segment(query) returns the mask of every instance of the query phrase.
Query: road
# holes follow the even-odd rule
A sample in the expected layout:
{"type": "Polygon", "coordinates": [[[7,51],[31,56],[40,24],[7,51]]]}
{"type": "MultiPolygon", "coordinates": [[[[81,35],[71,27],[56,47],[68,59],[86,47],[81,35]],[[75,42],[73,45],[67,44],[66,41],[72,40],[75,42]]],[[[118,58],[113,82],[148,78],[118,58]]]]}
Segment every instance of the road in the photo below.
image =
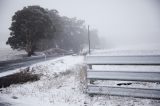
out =
{"type": "Polygon", "coordinates": [[[11,106],[11,104],[10,103],[0,102],[0,106],[11,106]]]}
{"type": "Polygon", "coordinates": [[[32,64],[37,63],[39,62],[48,60],[56,58],[61,56],[63,55],[52,55],[48,56],[40,56],[29,58],[19,59],[15,60],[3,61],[0,62],[0,73],[10,70],[13,70],[14,69],[23,67],[28,66],[32,64]]]}

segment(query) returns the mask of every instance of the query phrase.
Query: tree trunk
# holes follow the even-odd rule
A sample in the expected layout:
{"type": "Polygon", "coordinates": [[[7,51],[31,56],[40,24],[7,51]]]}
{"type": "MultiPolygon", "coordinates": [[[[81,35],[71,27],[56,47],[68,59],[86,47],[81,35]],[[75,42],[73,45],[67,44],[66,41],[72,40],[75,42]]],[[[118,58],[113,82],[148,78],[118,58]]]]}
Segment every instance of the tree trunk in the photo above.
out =
{"type": "Polygon", "coordinates": [[[34,54],[33,50],[29,51],[28,52],[28,57],[29,57],[34,54]]]}
{"type": "Polygon", "coordinates": [[[26,52],[27,52],[29,57],[34,54],[34,48],[32,42],[31,41],[29,42],[28,43],[26,47],[26,52]]]}

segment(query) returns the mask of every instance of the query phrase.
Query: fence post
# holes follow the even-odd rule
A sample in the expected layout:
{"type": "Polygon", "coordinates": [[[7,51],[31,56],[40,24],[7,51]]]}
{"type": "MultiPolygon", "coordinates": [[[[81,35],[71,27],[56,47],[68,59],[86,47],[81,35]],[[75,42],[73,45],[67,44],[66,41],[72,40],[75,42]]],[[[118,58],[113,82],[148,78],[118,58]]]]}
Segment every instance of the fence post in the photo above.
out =
{"type": "MultiPolygon", "coordinates": [[[[89,80],[90,85],[91,84],[94,84],[94,80],[89,80]]],[[[88,65],[89,69],[92,69],[92,65],[90,65],[92,64],[88,65]]]]}

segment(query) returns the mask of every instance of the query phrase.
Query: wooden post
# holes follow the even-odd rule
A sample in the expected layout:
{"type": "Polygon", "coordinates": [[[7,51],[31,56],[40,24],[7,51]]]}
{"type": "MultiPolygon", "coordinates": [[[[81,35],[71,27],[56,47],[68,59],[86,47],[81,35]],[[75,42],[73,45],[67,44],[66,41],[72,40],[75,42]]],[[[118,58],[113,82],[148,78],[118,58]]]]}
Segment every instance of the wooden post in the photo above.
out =
{"type": "MultiPolygon", "coordinates": [[[[94,80],[89,80],[90,85],[91,84],[94,84],[94,80]]],[[[92,65],[88,65],[89,69],[92,69],[92,65]]]]}
{"type": "Polygon", "coordinates": [[[92,70],[92,65],[88,65],[90,70],[91,68],[92,70]]]}

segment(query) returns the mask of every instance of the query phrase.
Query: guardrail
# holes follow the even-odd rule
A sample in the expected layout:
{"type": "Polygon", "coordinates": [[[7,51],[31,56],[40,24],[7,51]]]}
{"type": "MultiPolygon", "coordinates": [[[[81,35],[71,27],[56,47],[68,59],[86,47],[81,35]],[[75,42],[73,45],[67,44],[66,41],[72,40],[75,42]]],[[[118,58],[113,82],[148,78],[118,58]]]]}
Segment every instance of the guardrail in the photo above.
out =
{"type": "Polygon", "coordinates": [[[111,64],[116,65],[160,65],[160,55],[156,55],[140,56],[141,55],[135,56],[94,56],[91,55],[86,57],[86,62],[87,64],[96,65],[104,65],[106,64],[113,65],[111,64]]]}
{"type": "Polygon", "coordinates": [[[95,65],[137,65],[160,65],[160,56],[156,55],[158,56],[87,56],[86,59],[86,63],[88,66],[87,75],[86,77],[89,82],[87,85],[87,93],[90,94],[103,94],[119,96],[125,96],[138,97],[147,98],[160,99],[160,89],[138,88],[124,87],[106,86],[107,85],[101,86],[97,86],[93,84],[90,83],[91,82],[94,80],[107,80],[124,81],[128,81],[155,82],[160,82],[160,70],[155,72],[154,70],[152,73],[152,69],[150,72],[146,71],[140,71],[136,70],[134,71],[129,69],[124,71],[114,70],[96,70],[92,69],[92,66],[95,65]]]}

